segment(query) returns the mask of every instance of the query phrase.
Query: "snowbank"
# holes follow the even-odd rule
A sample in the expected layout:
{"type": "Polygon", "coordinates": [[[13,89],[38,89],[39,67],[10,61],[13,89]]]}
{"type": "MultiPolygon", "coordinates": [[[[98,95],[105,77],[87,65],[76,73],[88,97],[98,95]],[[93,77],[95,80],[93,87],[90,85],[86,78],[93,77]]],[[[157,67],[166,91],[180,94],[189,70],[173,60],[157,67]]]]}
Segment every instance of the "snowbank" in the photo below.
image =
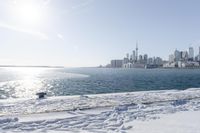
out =
{"type": "Polygon", "coordinates": [[[155,91],[137,92],[125,93],[109,94],[93,95],[81,96],[59,97],[54,97],[40,100],[38,99],[0,100],[0,132],[39,132],[91,132],[112,133],[116,132],[125,133],[134,131],[138,133],[149,132],[155,133],[158,129],[161,133],[165,128],[167,133],[171,122],[174,126],[168,131],[174,132],[181,132],[181,126],[186,126],[184,131],[192,132],[198,129],[195,124],[188,124],[195,119],[197,124],[200,119],[200,117],[194,117],[200,114],[200,89],[189,89],[182,91],[173,90],[169,91],[155,91]],[[160,125],[162,122],[169,125],[165,126],[160,125]],[[184,111],[185,115],[179,114],[184,111]],[[191,118],[187,120],[190,114],[191,118]]]}

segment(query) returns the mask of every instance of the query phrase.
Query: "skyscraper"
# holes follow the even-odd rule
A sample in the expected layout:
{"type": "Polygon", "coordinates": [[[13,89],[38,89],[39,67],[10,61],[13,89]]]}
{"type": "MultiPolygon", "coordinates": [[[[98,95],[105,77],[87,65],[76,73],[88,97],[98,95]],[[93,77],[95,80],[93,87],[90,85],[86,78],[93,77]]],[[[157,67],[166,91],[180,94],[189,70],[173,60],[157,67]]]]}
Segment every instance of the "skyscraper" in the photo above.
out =
{"type": "Polygon", "coordinates": [[[134,62],[136,59],[136,55],[135,50],[133,50],[133,53],[132,58],[134,62]]]}
{"type": "Polygon", "coordinates": [[[175,50],[174,55],[175,59],[174,57],[175,61],[180,61],[181,57],[181,52],[177,50],[175,50]]]}
{"type": "Polygon", "coordinates": [[[169,62],[171,63],[175,61],[175,57],[174,54],[170,54],[172,55],[169,55],[169,62]]]}
{"type": "Polygon", "coordinates": [[[129,58],[129,53],[127,53],[126,56],[126,58],[130,59],[129,58]]]}
{"type": "Polygon", "coordinates": [[[199,49],[198,61],[200,61],[200,46],[199,49]]]}
{"type": "Polygon", "coordinates": [[[136,42],[136,61],[138,61],[138,42],[136,42]]]}
{"type": "Polygon", "coordinates": [[[189,59],[192,60],[194,59],[194,51],[193,47],[189,47],[189,59]]]}
{"type": "Polygon", "coordinates": [[[200,55],[200,46],[199,48],[199,57],[200,55]]]}
{"type": "Polygon", "coordinates": [[[181,56],[182,60],[187,61],[188,59],[188,52],[186,51],[182,51],[182,56],[181,54],[182,58],[181,56]]]}
{"type": "Polygon", "coordinates": [[[148,56],[146,53],[144,56],[144,63],[147,64],[148,56]]]}

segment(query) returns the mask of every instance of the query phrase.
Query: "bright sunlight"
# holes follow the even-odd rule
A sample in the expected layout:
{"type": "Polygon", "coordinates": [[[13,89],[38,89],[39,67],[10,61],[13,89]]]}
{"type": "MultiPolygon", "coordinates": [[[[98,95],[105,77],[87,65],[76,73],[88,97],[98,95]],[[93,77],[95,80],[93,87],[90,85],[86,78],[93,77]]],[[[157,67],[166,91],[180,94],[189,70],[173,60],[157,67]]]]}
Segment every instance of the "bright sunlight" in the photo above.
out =
{"type": "Polygon", "coordinates": [[[21,23],[29,25],[35,25],[40,24],[42,17],[42,9],[41,5],[34,3],[34,1],[28,1],[23,0],[19,1],[16,1],[16,2],[13,9],[15,15],[19,20],[21,23]]]}

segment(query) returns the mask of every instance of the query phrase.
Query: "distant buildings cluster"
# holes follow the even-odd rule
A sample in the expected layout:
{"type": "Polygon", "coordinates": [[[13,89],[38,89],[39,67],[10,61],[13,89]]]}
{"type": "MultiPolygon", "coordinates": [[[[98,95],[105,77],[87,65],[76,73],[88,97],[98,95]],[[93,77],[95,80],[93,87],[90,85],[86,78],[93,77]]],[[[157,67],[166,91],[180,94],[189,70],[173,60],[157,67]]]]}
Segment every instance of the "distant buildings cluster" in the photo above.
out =
{"type": "Polygon", "coordinates": [[[163,66],[163,62],[162,58],[158,57],[148,57],[148,55],[147,54],[141,55],[138,54],[139,48],[138,50],[138,46],[136,43],[136,49],[132,51],[132,53],[131,54],[127,53],[125,57],[123,59],[119,59],[111,60],[110,64],[108,65],[107,66],[107,67],[116,68],[154,68],[161,67],[163,66]]]}
{"type": "Polygon", "coordinates": [[[183,51],[175,50],[173,54],[169,55],[169,61],[167,63],[163,64],[163,67],[168,68],[195,68],[200,67],[200,46],[199,49],[199,53],[195,56],[194,52],[194,48],[193,47],[189,47],[188,51],[183,51]]]}
{"type": "Polygon", "coordinates": [[[147,54],[141,55],[138,54],[139,49],[138,48],[138,44],[136,44],[136,49],[132,51],[132,53],[131,54],[127,53],[125,57],[122,59],[117,59],[111,60],[110,64],[109,64],[105,67],[118,68],[161,68],[159,67],[168,68],[200,68],[200,46],[199,48],[199,52],[195,57],[193,47],[189,47],[188,51],[180,51],[176,49],[173,54],[171,54],[169,55],[169,59],[168,61],[164,61],[162,58],[158,57],[148,57],[148,55],[147,54]]]}

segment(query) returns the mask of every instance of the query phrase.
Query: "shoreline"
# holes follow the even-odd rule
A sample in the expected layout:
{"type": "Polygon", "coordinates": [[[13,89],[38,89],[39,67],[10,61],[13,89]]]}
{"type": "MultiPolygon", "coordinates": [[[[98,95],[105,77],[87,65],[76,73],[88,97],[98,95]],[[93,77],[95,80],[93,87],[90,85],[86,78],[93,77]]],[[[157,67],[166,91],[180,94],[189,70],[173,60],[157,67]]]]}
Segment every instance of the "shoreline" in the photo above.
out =
{"type": "Polygon", "coordinates": [[[24,68],[22,67],[29,68],[66,68],[63,66],[28,66],[24,65],[26,66],[21,65],[23,66],[18,65],[20,66],[10,65],[0,65],[0,68],[13,68],[11,67],[15,68],[19,67],[20,68],[24,68]]]}
{"type": "Polygon", "coordinates": [[[64,96],[49,97],[42,99],[32,98],[28,99],[26,98],[12,99],[8,99],[0,100],[0,109],[1,107],[0,113],[9,115],[16,114],[32,114],[50,112],[72,111],[77,110],[85,110],[97,108],[112,107],[124,105],[125,106],[129,106],[141,104],[146,105],[156,104],[158,103],[185,102],[193,100],[197,100],[200,99],[200,89],[198,88],[189,88],[191,89],[181,90],[171,90],[149,91],[127,92],[123,93],[99,94],[84,95],[64,96]],[[12,109],[11,107],[7,105],[12,105],[12,109]],[[38,103],[42,103],[43,104],[38,104],[38,103]]]}
{"type": "MultiPolygon", "coordinates": [[[[72,133],[73,132],[85,132],[89,133],[102,132],[123,132],[132,133],[130,132],[144,133],[149,130],[143,130],[148,128],[152,133],[156,133],[157,129],[157,123],[163,123],[167,126],[162,125],[162,131],[160,127],[158,132],[169,133],[167,129],[168,129],[172,120],[184,126],[189,125],[192,120],[200,121],[200,117],[195,117],[195,113],[200,116],[200,105],[199,101],[200,93],[200,89],[196,88],[197,89],[190,89],[181,91],[175,90],[171,91],[143,92],[117,94],[74,96],[68,97],[61,97],[49,98],[41,100],[28,100],[5,102],[1,102],[0,106],[1,112],[7,110],[7,114],[0,116],[0,132],[8,133],[17,132],[60,132],[60,131],[72,133]],[[180,121],[188,118],[191,117],[190,121],[180,121]],[[64,109],[59,111],[59,108],[64,109]],[[35,111],[35,113],[29,111],[35,111]]],[[[181,128],[178,125],[173,127],[170,131],[180,131],[181,128]]],[[[199,128],[196,126],[188,129],[192,132],[199,128]]],[[[186,131],[181,133],[187,133],[186,131]]]]}

